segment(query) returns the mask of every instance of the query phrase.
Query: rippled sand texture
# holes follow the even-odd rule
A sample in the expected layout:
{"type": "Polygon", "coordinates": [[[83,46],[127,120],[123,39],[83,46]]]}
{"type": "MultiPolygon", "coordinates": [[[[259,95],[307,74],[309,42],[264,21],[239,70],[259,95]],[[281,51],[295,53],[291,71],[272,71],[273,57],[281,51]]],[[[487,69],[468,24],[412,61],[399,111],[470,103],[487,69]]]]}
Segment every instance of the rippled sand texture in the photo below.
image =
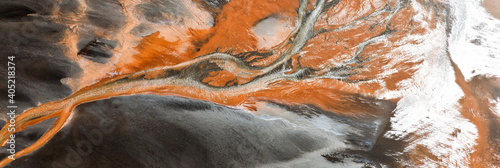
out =
{"type": "MultiPolygon", "coordinates": [[[[282,0],[192,0],[89,0],[33,1],[0,1],[1,20],[2,56],[14,55],[18,56],[19,107],[25,111],[15,119],[20,147],[13,162],[9,157],[0,162],[0,166],[27,167],[35,165],[62,167],[226,167],[230,166],[243,167],[381,167],[500,167],[500,97],[500,22],[497,18],[498,8],[493,8],[495,0],[478,1],[402,0],[282,0]],[[114,129],[99,129],[104,133],[98,144],[82,135],[102,120],[111,121],[114,129]],[[95,152],[76,152],[80,158],[76,163],[68,157],[75,142],[86,139],[92,142],[95,152]],[[128,164],[114,163],[109,160],[120,160],[128,164]]],[[[6,124],[0,132],[0,139],[5,144],[11,133],[6,124]]],[[[2,79],[7,79],[6,72],[2,72],[2,79]]]]}

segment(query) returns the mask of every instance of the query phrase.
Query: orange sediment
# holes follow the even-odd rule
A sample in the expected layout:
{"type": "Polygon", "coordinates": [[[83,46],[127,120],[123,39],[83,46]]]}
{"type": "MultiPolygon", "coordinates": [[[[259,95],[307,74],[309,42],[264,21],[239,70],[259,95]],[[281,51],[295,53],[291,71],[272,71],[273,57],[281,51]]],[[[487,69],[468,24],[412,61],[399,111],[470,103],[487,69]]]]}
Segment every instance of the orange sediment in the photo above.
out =
{"type": "MultiPolygon", "coordinates": [[[[172,95],[195,99],[205,100],[224,105],[233,106],[251,107],[257,101],[271,101],[283,104],[293,105],[300,104],[311,104],[328,111],[348,114],[352,114],[369,111],[368,107],[360,106],[362,100],[353,97],[360,95],[370,95],[373,91],[368,90],[347,84],[333,79],[301,80],[289,79],[279,76],[268,75],[274,68],[262,71],[280,58],[295,55],[293,46],[302,45],[301,42],[287,45],[287,41],[280,44],[284,47],[274,55],[257,62],[268,62],[260,65],[254,70],[248,69],[244,70],[234,61],[211,59],[201,67],[196,67],[196,62],[183,66],[175,66],[214,52],[225,52],[232,54],[259,50],[255,36],[248,33],[258,22],[272,15],[279,15],[286,18],[296,18],[299,1],[273,1],[269,0],[255,1],[249,1],[239,0],[230,2],[224,6],[217,17],[215,26],[209,30],[192,30],[191,44],[181,41],[167,41],[157,32],[143,38],[140,43],[135,49],[139,52],[131,57],[134,61],[120,65],[117,70],[126,74],[132,74],[139,71],[138,75],[119,75],[102,79],[90,86],[84,87],[69,97],[59,102],[51,102],[29,110],[22,114],[16,119],[28,121],[19,125],[20,129],[52,117],[57,116],[58,118],[55,124],[38,142],[17,153],[16,158],[39,148],[51,138],[63,125],[74,107],[82,103],[104,99],[111,97],[145,93],[163,95],[172,95]],[[207,75],[202,78],[188,77],[186,69],[194,66],[207,75]],[[166,69],[173,71],[173,75],[158,67],[174,67],[166,69]],[[52,112],[43,112],[48,109],[56,109],[52,112]],[[61,103],[60,107],[52,107],[52,105],[61,103]],[[245,19],[241,19],[241,15],[246,16],[245,19]],[[252,10],[256,7],[260,10],[252,10]],[[215,67],[206,68],[210,65],[215,67]],[[57,110],[62,107],[63,111],[57,110]]],[[[308,40],[306,35],[292,36],[290,40],[308,40]]],[[[350,41],[354,45],[370,37],[350,41]]],[[[310,67],[322,69],[318,64],[305,64],[310,67]]],[[[0,164],[2,166],[8,163],[9,159],[4,159],[0,164]]],[[[295,65],[302,64],[299,59],[295,58],[295,65]]],[[[322,43],[326,41],[313,41],[308,44],[322,43]]],[[[305,66],[292,68],[297,71],[305,66]]],[[[316,61],[320,62],[334,55],[316,61]]],[[[311,7],[312,3],[308,3],[308,8],[315,9],[311,7]]],[[[0,132],[4,135],[9,135],[5,132],[0,132]]],[[[278,67],[280,63],[272,65],[278,67]]],[[[322,74],[313,74],[318,77],[322,74]]]]}
{"type": "MultiPolygon", "coordinates": [[[[367,103],[364,99],[376,97],[380,90],[397,90],[399,82],[411,78],[422,61],[406,55],[411,53],[390,53],[394,49],[406,44],[395,43],[408,35],[422,35],[430,28],[412,18],[418,13],[409,5],[397,6],[396,0],[342,1],[328,9],[322,9],[318,19],[311,25],[314,29],[306,36],[300,36],[304,21],[298,24],[301,1],[251,0],[232,0],[216,11],[214,26],[208,29],[190,29],[186,39],[171,40],[161,36],[162,32],[158,31],[142,38],[135,49],[137,53],[130,56],[130,60],[120,62],[114,71],[123,72],[119,75],[102,78],[90,86],[83,87],[63,100],[47,103],[31,109],[20,115],[16,119],[23,122],[18,125],[19,130],[52,117],[58,117],[53,127],[31,146],[17,153],[15,157],[20,157],[37,149],[43,145],[62,128],[74,108],[80,104],[112,97],[139,94],[169,95],[209,101],[222,105],[243,107],[250,111],[256,110],[255,103],[263,101],[289,105],[312,105],[329,112],[347,115],[371,114],[375,112],[375,105],[367,103]],[[273,47],[259,45],[259,37],[252,33],[252,28],[269,17],[285,18],[294,22],[295,30],[285,33],[278,34],[284,41],[273,47]],[[389,53],[402,55],[395,64],[389,53]],[[395,70],[393,74],[381,75],[387,69],[395,70]],[[292,52],[294,45],[299,45],[298,52],[292,52]],[[306,40],[302,47],[297,40],[306,40]]],[[[464,116],[478,126],[480,138],[479,150],[470,157],[479,158],[490,154],[480,154],[489,148],[484,137],[488,136],[487,123],[484,119],[475,117],[463,110],[464,116]]],[[[461,102],[465,109],[480,111],[477,101],[470,92],[466,92],[466,98],[461,102]]],[[[313,1],[306,3],[309,17],[315,8],[313,1]]],[[[461,78],[457,77],[457,83],[467,91],[467,86],[461,78]]],[[[9,134],[5,126],[0,132],[4,140],[9,134]]],[[[5,165],[11,161],[7,158],[0,162],[0,167],[5,165]]],[[[409,43],[420,44],[418,40],[409,43]]],[[[435,25],[437,21],[428,21],[435,25]]]]}
{"type": "MultiPolygon", "coordinates": [[[[62,111],[62,113],[57,115],[59,116],[58,117],[53,126],[38,139],[35,143],[20,151],[15,153],[14,159],[18,158],[30,153],[39,148],[49,141],[63,126],[72,112],[73,109],[70,110],[62,111]]],[[[6,158],[1,161],[0,162],[0,166],[4,166],[13,160],[10,159],[12,158],[6,158]]]]}
{"type": "Polygon", "coordinates": [[[480,87],[479,84],[470,83],[465,81],[464,77],[461,71],[455,63],[452,64],[455,71],[456,82],[464,92],[464,97],[459,102],[461,106],[460,112],[463,116],[471,121],[477,127],[479,138],[478,136],[477,145],[474,152],[470,156],[470,167],[493,167],[500,164],[500,158],[495,157],[500,151],[500,147],[497,140],[494,138],[498,132],[496,129],[500,126],[500,118],[491,112],[488,96],[482,96],[486,93],[479,93],[472,87],[480,87]]]}

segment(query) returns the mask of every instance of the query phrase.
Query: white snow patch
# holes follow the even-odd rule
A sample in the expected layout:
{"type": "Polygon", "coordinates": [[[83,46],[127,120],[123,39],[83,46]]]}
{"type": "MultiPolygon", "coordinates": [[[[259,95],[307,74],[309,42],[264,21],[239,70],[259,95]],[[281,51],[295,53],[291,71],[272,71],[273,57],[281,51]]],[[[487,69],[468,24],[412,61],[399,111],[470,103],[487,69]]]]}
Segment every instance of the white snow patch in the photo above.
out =
{"type": "Polygon", "coordinates": [[[496,115],[500,117],[500,98],[495,99],[497,100],[490,100],[490,103],[493,104],[494,104],[491,110],[492,110],[492,112],[496,115]]]}
{"type": "Polygon", "coordinates": [[[484,75],[500,77],[500,21],[487,12],[481,4],[482,0],[450,0],[451,13],[454,17],[451,35],[449,39],[449,51],[453,60],[461,70],[466,80],[468,80],[477,75],[484,75]]]}
{"type": "MultiPolygon", "coordinates": [[[[384,136],[389,138],[398,139],[409,139],[410,145],[405,149],[405,153],[411,153],[416,152],[418,147],[426,147],[433,155],[437,156],[440,160],[434,160],[428,156],[420,156],[424,165],[417,165],[424,167],[467,167],[468,163],[468,156],[474,149],[478,136],[476,126],[462,116],[458,109],[459,107],[458,101],[464,96],[464,93],[455,81],[455,74],[446,50],[446,31],[444,25],[438,25],[436,29],[430,30],[428,34],[421,36],[411,36],[407,39],[421,39],[423,43],[416,45],[404,45],[393,52],[395,54],[403,52],[405,56],[410,55],[415,58],[413,60],[423,59],[421,66],[417,67],[418,69],[412,79],[401,81],[398,85],[402,89],[395,91],[382,90],[380,97],[386,99],[403,97],[398,103],[391,121],[392,130],[388,131],[384,136]]],[[[417,3],[414,3],[417,11],[423,15],[413,18],[417,20],[427,18],[425,9],[419,8],[417,3]]],[[[415,163],[402,163],[411,166],[416,166],[415,163]]],[[[400,59],[398,55],[394,55],[395,58],[400,59]]]]}

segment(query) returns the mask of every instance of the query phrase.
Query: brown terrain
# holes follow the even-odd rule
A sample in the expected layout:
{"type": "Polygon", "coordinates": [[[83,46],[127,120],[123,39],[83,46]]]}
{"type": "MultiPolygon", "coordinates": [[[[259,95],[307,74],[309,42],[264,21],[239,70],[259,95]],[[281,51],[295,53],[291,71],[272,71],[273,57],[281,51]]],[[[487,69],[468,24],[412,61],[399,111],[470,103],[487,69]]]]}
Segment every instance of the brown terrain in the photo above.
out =
{"type": "Polygon", "coordinates": [[[495,17],[499,19],[500,19],[500,0],[484,0],[483,3],[483,5],[489,13],[490,13],[495,17]]]}

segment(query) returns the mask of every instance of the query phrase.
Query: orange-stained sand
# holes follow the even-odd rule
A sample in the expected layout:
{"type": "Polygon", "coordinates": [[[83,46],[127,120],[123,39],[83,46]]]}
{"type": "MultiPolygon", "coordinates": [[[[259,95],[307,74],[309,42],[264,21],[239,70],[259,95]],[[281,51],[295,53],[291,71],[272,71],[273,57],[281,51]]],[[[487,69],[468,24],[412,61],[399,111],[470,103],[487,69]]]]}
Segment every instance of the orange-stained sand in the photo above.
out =
{"type": "MultiPolygon", "coordinates": [[[[441,22],[431,18],[426,21],[430,26],[414,20],[413,16],[417,14],[410,4],[395,11],[395,1],[374,0],[364,1],[340,1],[338,5],[325,10],[315,24],[315,32],[300,52],[292,56],[283,66],[289,68],[284,74],[291,75],[305,69],[311,70],[300,77],[273,77],[273,72],[253,75],[257,70],[242,69],[238,63],[225,60],[209,60],[197,67],[183,64],[215,52],[227,53],[253,68],[261,68],[269,65],[276,61],[290,45],[289,41],[295,40],[292,31],[300,26],[298,19],[299,0],[286,1],[268,0],[232,0],[220,9],[210,9],[218,15],[214,17],[214,25],[210,28],[191,26],[170,37],[168,31],[173,29],[161,29],[142,38],[134,48],[135,52],[123,57],[123,61],[116,60],[116,64],[106,64],[108,70],[122,74],[111,76],[86,73],[73,95],[61,101],[64,107],[54,107],[50,104],[45,104],[27,111],[20,116],[21,118],[47,110],[71,109],[82,103],[123,95],[144,94],[171,95],[195,99],[205,100],[224,105],[245,108],[250,111],[256,111],[256,103],[269,101],[286,105],[312,105],[328,112],[349,115],[360,115],[376,113],[376,106],[368,101],[376,98],[381,90],[397,90],[399,82],[412,77],[423,60],[414,60],[410,53],[400,52],[396,54],[400,57],[397,63],[391,62],[396,58],[389,56],[393,49],[405,45],[422,43],[416,40],[403,44],[397,42],[410,35],[422,35],[441,22]],[[258,28],[270,19],[277,22],[270,35],[258,28]],[[323,77],[333,69],[340,74],[331,78],[323,77]],[[392,74],[382,75],[388,69],[396,71],[392,74]],[[351,61],[356,53],[359,61],[351,61]],[[382,39],[364,44],[374,38],[382,39]],[[162,67],[171,67],[167,71],[163,71],[162,67]],[[267,57],[259,54],[269,53],[267,57]],[[189,71],[192,67],[199,68],[194,70],[189,71]],[[133,76],[126,76],[143,71],[133,76]],[[371,79],[381,79],[376,82],[371,79]]],[[[476,152],[471,155],[471,166],[488,166],[496,162],[490,159],[498,147],[488,141],[490,122],[484,116],[488,111],[487,107],[470,88],[461,75],[459,69],[455,67],[457,74],[457,83],[462,87],[466,96],[461,102],[463,115],[474,123],[478,128],[480,136],[476,152]]],[[[61,111],[42,118],[44,119],[61,114],[60,119],[64,119],[68,114],[61,111]]],[[[26,154],[40,147],[44,143],[38,143],[23,152],[26,154]]],[[[418,154],[433,158],[432,154],[423,148],[418,154]]],[[[190,26],[202,21],[186,19],[190,26]]],[[[26,121],[24,127],[42,120],[26,121]]],[[[193,11],[199,10],[196,5],[188,7],[193,11]]],[[[307,7],[312,11],[314,2],[310,2],[307,7]]],[[[416,156],[413,159],[416,163],[420,157],[416,156]]],[[[486,0],[485,4],[495,0],[486,0]]],[[[44,140],[49,140],[48,133],[44,140]]],[[[130,37],[123,37],[125,41],[130,37]]],[[[4,130],[1,135],[7,134],[4,130]]]]}
{"type": "Polygon", "coordinates": [[[216,51],[221,52],[227,52],[231,54],[237,54],[243,52],[259,50],[259,45],[258,40],[254,34],[250,33],[252,27],[258,24],[258,22],[267,18],[273,15],[277,15],[294,20],[296,16],[296,10],[299,6],[299,1],[286,1],[264,0],[255,0],[253,1],[231,1],[226,4],[216,19],[216,23],[213,28],[213,34],[207,42],[200,47],[198,55],[208,54],[216,51]]]}
{"type": "MultiPolygon", "coordinates": [[[[131,56],[131,61],[126,61],[114,70],[125,74],[102,78],[99,82],[86,86],[79,86],[83,88],[63,101],[66,106],[74,107],[81,103],[123,95],[146,93],[164,95],[173,95],[196,99],[206,100],[225,105],[247,107],[250,111],[257,101],[272,101],[277,103],[290,105],[305,104],[313,105],[327,111],[344,114],[360,114],[374,112],[374,105],[366,103],[364,99],[374,93],[371,86],[365,88],[333,79],[314,79],[298,81],[282,79],[248,85],[253,80],[260,80],[241,76],[238,70],[227,69],[228,66],[219,66],[214,69],[200,69],[209,75],[203,79],[197,79],[210,87],[218,87],[247,84],[247,86],[238,86],[242,89],[214,91],[187,84],[176,84],[174,80],[165,79],[173,84],[153,83],[146,81],[133,81],[125,83],[113,82],[128,74],[157,67],[172,66],[188,61],[196,57],[215,52],[224,52],[236,55],[240,53],[272,48],[268,45],[262,45],[262,40],[270,40],[261,35],[250,32],[261,22],[272,17],[284,18],[289,21],[296,20],[299,1],[282,1],[264,0],[256,1],[234,0],[226,4],[215,19],[215,26],[208,30],[200,29],[190,29],[189,39],[183,39],[191,42],[167,40],[160,36],[161,32],[154,33],[143,38],[135,49],[138,53],[131,56]],[[112,82],[117,84],[108,84],[112,82]]],[[[347,54],[352,55],[360,43],[379,34],[383,31],[383,27],[377,27],[370,31],[369,28],[374,22],[368,24],[335,34],[336,37],[349,37],[353,39],[345,39],[341,45],[348,45],[349,47],[334,47],[331,52],[333,53],[343,50],[347,54]],[[352,37],[356,34],[357,38],[352,37]]],[[[308,67],[324,72],[329,65],[317,64],[337,56],[328,54],[317,53],[318,58],[310,60],[308,56],[294,57],[291,62],[295,62],[293,70],[297,70],[308,67]]],[[[351,18],[359,18],[369,13],[380,9],[380,3],[375,4],[371,3],[363,3],[362,9],[358,8],[360,3],[352,3],[344,7],[352,7],[364,11],[351,18]]],[[[312,50],[324,43],[330,42],[320,35],[305,45],[312,50]]],[[[260,60],[261,66],[265,66],[272,62],[280,56],[279,52],[273,56],[260,60]]],[[[22,118],[41,113],[37,107],[24,113],[18,118],[22,118]]],[[[166,74],[153,72],[148,73],[144,78],[152,80],[166,74]]],[[[277,34],[279,39],[284,39],[292,30],[285,30],[277,34]]],[[[22,152],[28,153],[44,144],[38,143],[22,152]]],[[[51,130],[51,134],[58,130],[62,123],[58,123],[56,128],[51,130]]],[[[316,73],[312,76],[321,76],[321,73],[316,73]]],[[[280,45],[275,40],[272,45],[280,45]]],[[[344,58],[338,58],[339,61],[348,59],[344,58]]],[[[182,69],[172,69],[176,71],[182,71],[182,69]]],[[[312,8],[311,2],[307,8],[312,8]]],[[[288,43],[286,38],[283,44],[288,43]]],[[[31,124],[35,121],[26,121],[31,124]]],[[[260,75],[253,78],[261,78],[260,75]]],[[[67,111],[61,114],[67,115],[67,111]]],[[[62,112],[57,112],[58,116],[62,112]]],[[[2,135],[7,133],[2,131],[2,135]]]]}
{"type": "Polygon", "coordinates": [[[481,79],[476,76],[472,82],[466,82],[462,73],[456,64],[453,62],[453,67],[455,71],[456,81],[464,92],[465,96],[460,101],[461,108],[460,111],[464,117],[472,121],[477,126],[479,137],[477,141],[476,151],[473,152],[470,157],[470,167],[495,167],[496,165],[500,165],[500,159],[496,156],[500,151],[499,141],[498,140],[500,124],[500,117],[492,113],[490,107],[492,107],[488,99],[495,99],[497,98],[487,94],[493,92],[482,92],[486,89],[493,87],[500,82],[492,83],[494,84],[489,86],[485,83],[489,83],[488,79],[481,79]]]}
{"type": "Polygon", "coordinates": [[[123,72],[129,72],[127,73],[136,72],[161,66],[169,66],[178,64],[189,60],[193,58],[194,56],[192,52],[179,51],[179,50],[181,44],[180,40],[172,42],[165,40],[165,38],[159,36],[160,32],[157,32],[145,37],[141,40],[139,45],[135,48],[139,53],[131,57],[135,61],[132,63],[126,64],[119,67],[118,71],[123,72]]]}

